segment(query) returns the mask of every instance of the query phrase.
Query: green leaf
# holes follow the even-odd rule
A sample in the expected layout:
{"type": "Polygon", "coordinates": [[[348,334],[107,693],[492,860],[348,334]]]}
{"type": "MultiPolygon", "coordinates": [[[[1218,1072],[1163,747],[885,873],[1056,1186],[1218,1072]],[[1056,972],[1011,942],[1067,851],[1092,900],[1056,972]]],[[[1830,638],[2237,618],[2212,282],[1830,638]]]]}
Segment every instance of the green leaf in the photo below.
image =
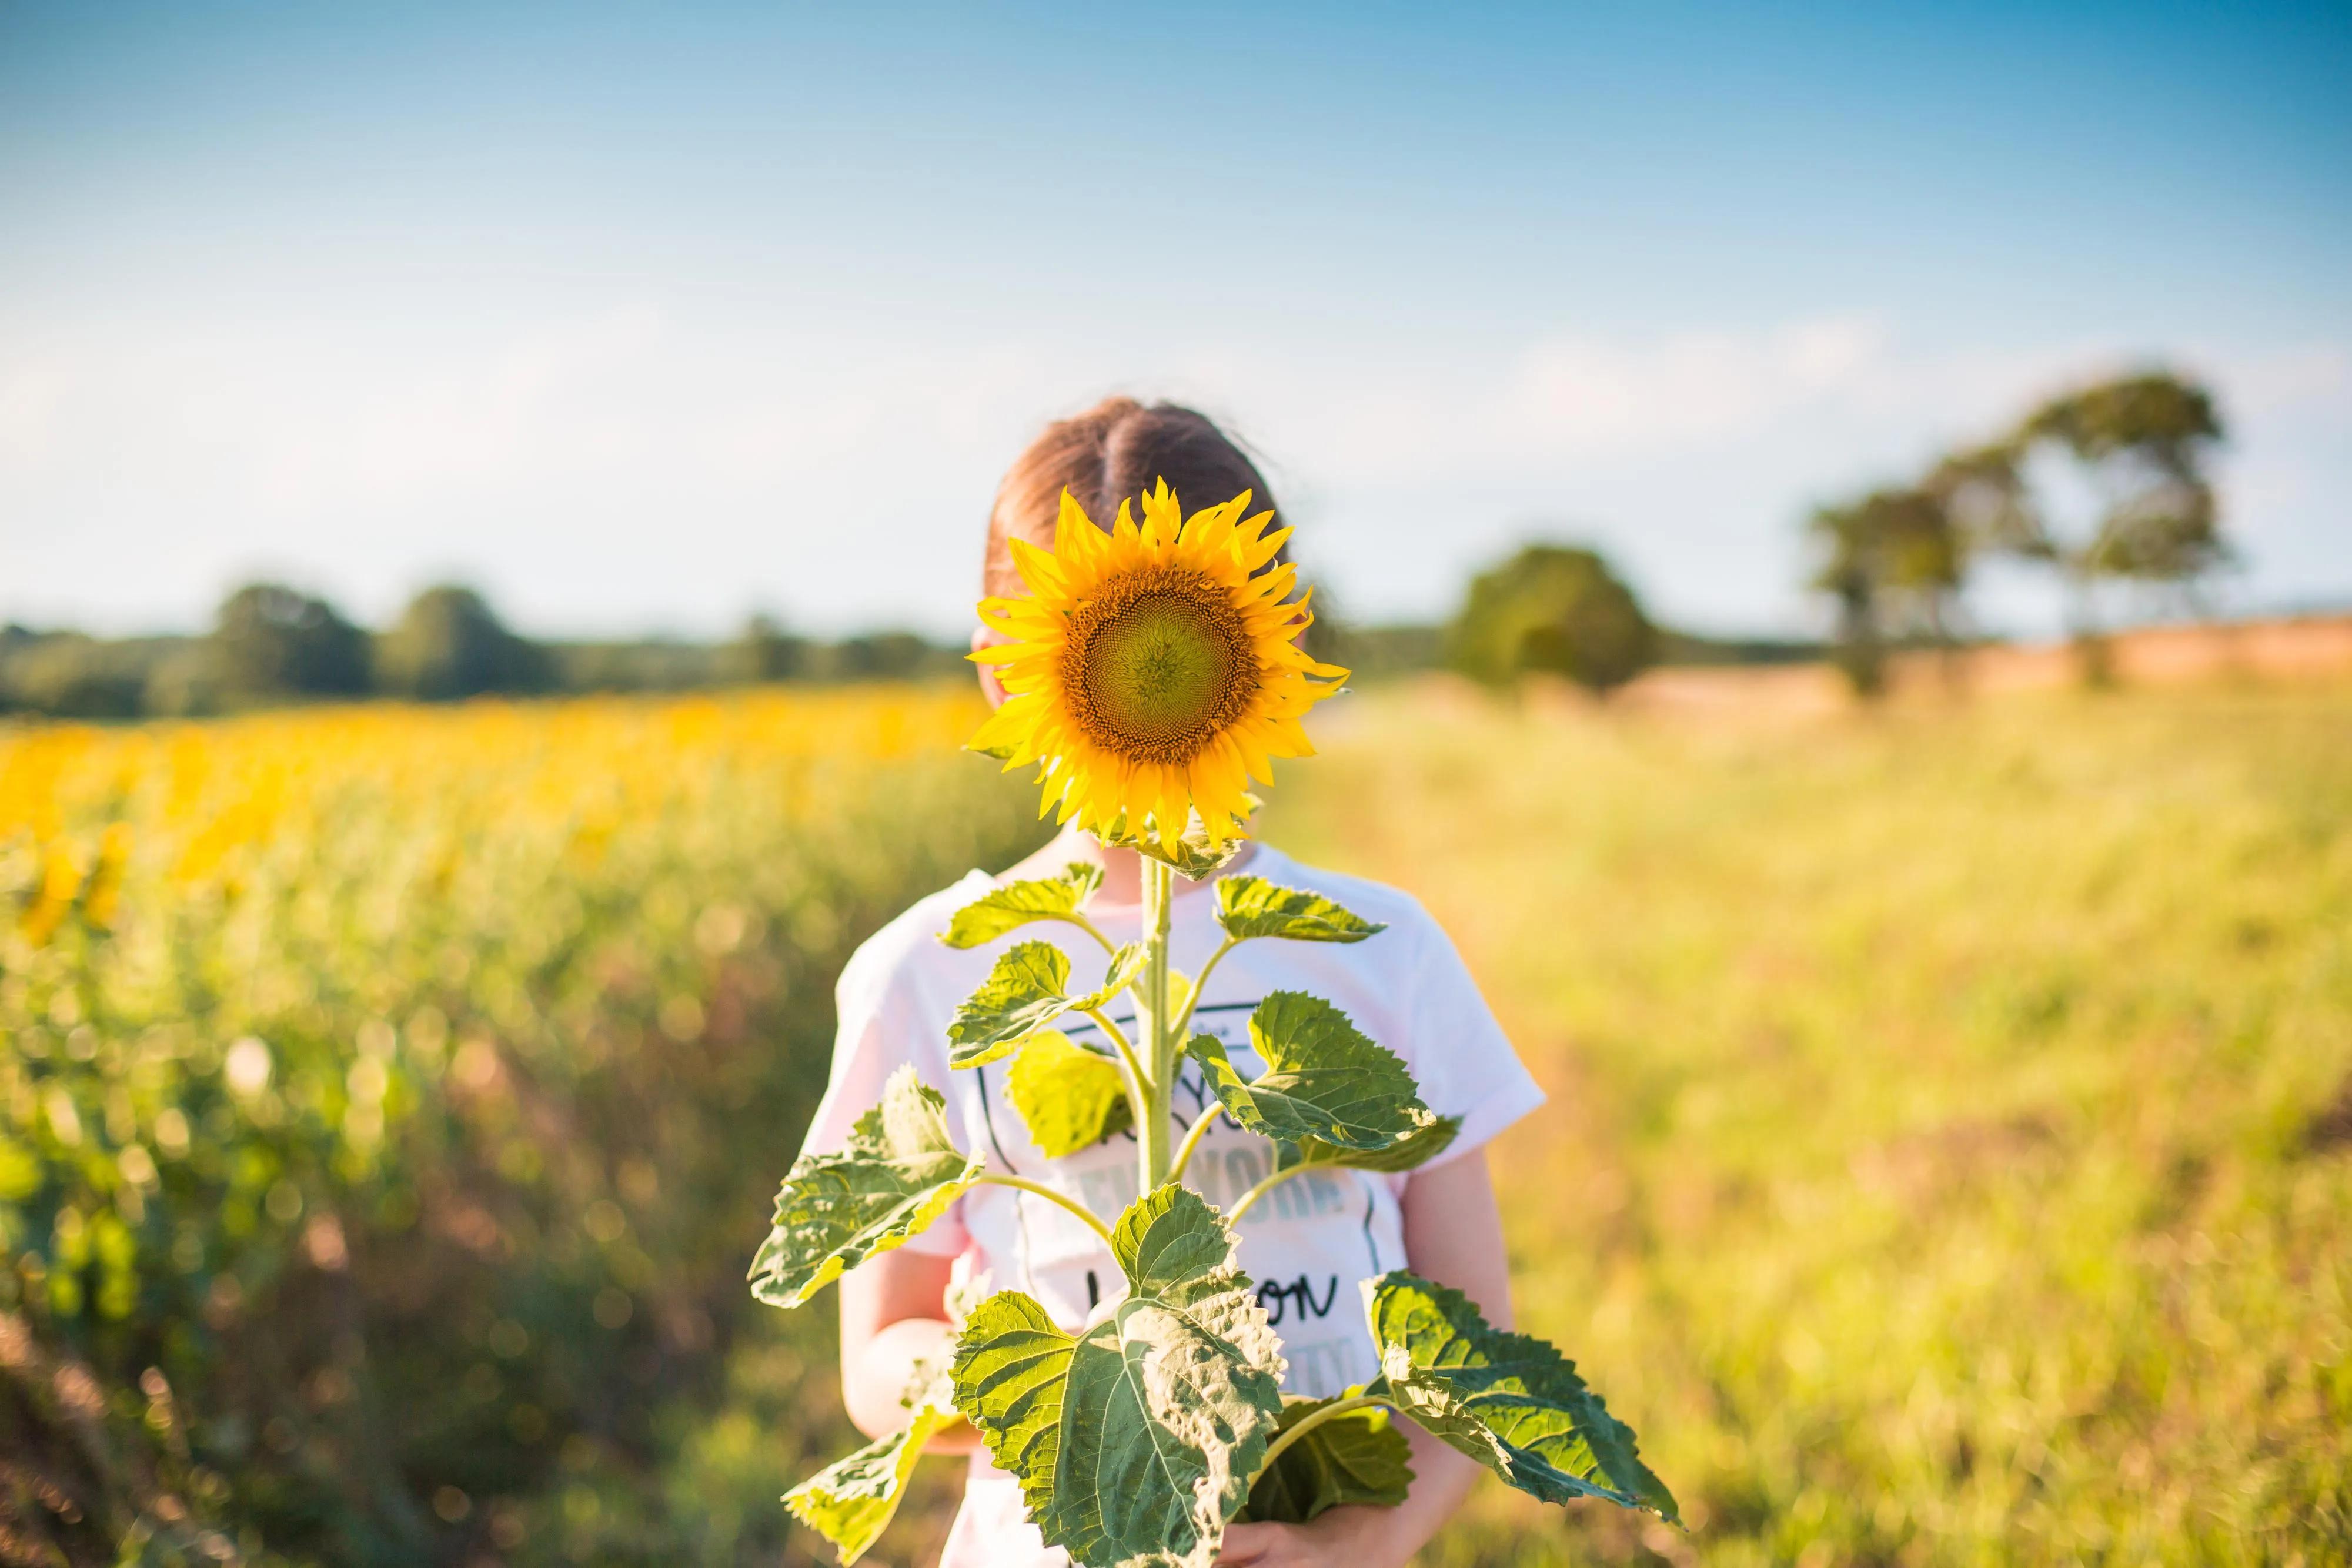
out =
{"type": "Polygon", "coordinates": [[[1184,1048],[1200,1064],[1227,1113],[1244,1128],[1288,1144],[1317,1142],[1356,1150],[1391,1151],[1437,1120],[1418,1098],[1416,1085],[1400,1058],[1360,1034],[1339,1008],[1301,992],[1271,992],[1254,1011],[1249,1025],[1254,1048],[1266,1066],[1259,1077],[1244,1083],[1218,1040],[1207,1034],[1196,1035],[1184,1048]]]}
{"type": "Polygon", "coordinates": [[[1214,848],[1189,835],[1180,841],[1171,851],[1155,837],[1139,840],[1132,845],[1139,853],[1169,865],[1190,881],[1200,881],[1214,875],[1246,846],[1246,841],[1238,837],[1214,848]]]}
{"type": "Polygon", "coordinates": [[[872,1546],[898,1511],[908,1480],[928,1440],[942,1427],[958,1418],[952,1410],[927,1405],[917,1409],[909,1425],[866,1446],[807,1479],[784,1495],[785,1507],[799,1521],[826,1537],[838,1550],[844,1568],[854,1563],[872,1546]]]}
{"type": "Polygon", "coordinates": [[[881,1104],[859,1118],[845,1148],[833,1154],[804,1155],[795,1163],[779,1192],[772,1231],[755,1257],[750,1275],[755,1298],[783,1308],[803,1304],[824,1285],[867,1259],[895,1249],[928,1227],[980,1176],[983,1161],[959,1154],[949,1134],[942,1096],[919,1083],[911,1065],[896,1071],[886,1085],[881,1104]]]}
{"type": "Polygon", "coordinates": [[[1100,1008],[1141,972],[1145,959],[1142,943],[1127,944],[1112,954],[1103,987],[1076,998],[1066,994],[1071,963],[1066,954],[1048,942],[1034,940],[1017,944],[998,956],[988,977],[959,1008],[948,1029],[950,1065],[959,1069],[982,1065],[1010,1055],[1021,1041],[1042,1030],[1067,1012],[1100,1008]]]}
{"type": "Polygon", "coordinates": [[[1006,1078],[1006,1093],[1022,1116],[1034,1142],[1049,1158],[1061,1158],[1091,1146],[1132,1124],[1132,1113],[1121,1071],[1110,1058],[1077,1046],[1060,1031],[1049,1030],[1032,1036],[1023,1045],[1006,1078]]]}
{"type": "Polygon", "coordinates": [[[1071,1010],[1086,1011],[1103,1007],[1129,986],[1142,972],[1148,956],[1145,945],[1139,941],[1120,946],[1109,956],[1105,980],[1097,989],[1070,1002],[1071,1010]]]}
{"type": "Polygon", "coordinates": [[[1597,1496],[1630,1508],[1646,1508],[1678,1524],[1675,1500],[1638,1457],[1634,1433],[1611,1415],[1556,1348],[1540,1339],[1492,1328],[1462,1293],[1399,1270],[1365,1283],[1368,1317],[1384,1375],[1370,1391],[1387,1395],[1429,1431],[1522,1490],[1551,1503],[1597,1496]]]}
{"type": "Polygon", "coordinates": [[[998,956],[984,982],[960,1006],[947,1031],[951,1044],[950,1059],[953,1068],[976,1066],[1007,1055],[1020,1040],[1046,1027],[1069,1008],[1065,991],[1070,966],[1066,955],[1049,942],[1033,940],[1017,944],[998,956]]]}
{"type": "Polygon", "coordinates": [[[1155,1568],[1207,1568],[1216,1560],[1225,1521],[1240,1509],[1281,1412],[1279,1347],[1245,1276],[1234,1264],[1233,1234],[1214,1210],[1189,1189],[1168,1186],[1131,1204],[1114,1230],[1114,1250],[1129,1290],[1107,1321],[1076,1337],[1062,1332],[1034,1300],[1017,1291],[1000,1292],[976,1308],[960,1338],[954,1371],[957,1406],[981,1430],[997,1464],[1019,1478],[1029,1514],[1049,1544],[1064,1546],[1082,1568],[1148,1563],[1155,1568]]]}
{"type": "Polygon", "coordinates": [[[1384,925],[1365,920],[1318,894],[1280,887],[1256,876],[1238,875],[1221,878],[1215,885],[1219,925],[1235,940],[1264,937],[1327,942],[1354,943],[1387,929],[1384,925]]]}
{"type": "Polygon", "coordinates": [[[1349,1149],[1311,1138],[1297,1145],[1277,1145],[1277,1169],[1301,1164],[1397,1174],[1415,1169],[1444,1152],[1458,1134],[1463,1119],[1442,1115],[1418,1127],[1402,1141],[1381,1150],[1349,1149]]]}
{"type": "MultiPolygon", "coordinates": [[[[1246,845],[1248,840],[1239,835],[1218,846],[1210,846],[1198,819],[1194,818],[1172,848],[1165,843],[1148,817],[1140,831],[1130,828],[1123,813],[1095,835],[1098,841],[1111,847],[1128,848],[1169,865],[1191,880],[1197,881],[1210,877],[1232,861],[1246,845]]],[[[1254,795],[1243,797],[1253,815],[1258,803],[1254,795]]]]}
{"type": "Polygon", "coordinates": [[[1020,881],[993,890],[956,912],[940,939],[950,947],[967,948],[982,945],[1031,922],[1043,919],[1073,920],[1103,880],[1102,867],[1076,861],[1053,878],[1020,881]]]}
{"type": "Polygon", "coordinates": [[[844,1568],[848,1568],[873,1545],[897,1511],[916,1465],[931,1436],[961,1419],[953,1406],[953,1379],[947,1364],[918,1359],[901,1404],[909,1413],[908,1424],[823,1470],[786,1493],[782,1500],[792,1515],[835,1543],[844,1568]]]}
{"type": "MultiPolygon", "coordinates": [[[[1381,1407],[1365,1406],[1326,1419],[1284,1450],[1256,1479],[1240,1521],[1306,1523],[1334,1505],[1357,1504],[1393,1507],[1403,1503],[1414,1474],[1410,1465],[1410,1445],[1381,1407]]],[[[1294,1397],[1286,1400],[1277,1432],[1286,1432],[1301,1419],[1335,1401],[1294,1397]]]]}

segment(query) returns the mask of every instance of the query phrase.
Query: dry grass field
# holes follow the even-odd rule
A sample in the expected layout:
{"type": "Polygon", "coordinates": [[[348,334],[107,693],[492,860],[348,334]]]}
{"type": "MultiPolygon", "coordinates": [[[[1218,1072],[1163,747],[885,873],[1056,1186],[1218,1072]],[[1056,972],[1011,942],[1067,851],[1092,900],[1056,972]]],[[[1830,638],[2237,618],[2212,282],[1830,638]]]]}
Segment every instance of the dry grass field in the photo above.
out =
{"type": "Polygon", "coordinates": [[[1565,1521],[1489,1487],[1432,1561],[1457,1564],[1647,1559],[1717,1563],[2346,1562],[2352,1542],[2352,687],[2313,685],[2039,692],[1877,712],[1759,706],[1739,724],[1538,701],[1511,708],[1443,687],[1370,696],[1331,727],[1326,756],[1285,780],[1268,832],[1298,854],[1413,888],[1451,928],[1554,1099],[1496,1147],[1526,1320],[1567,1348],[1635,1425],[1693,1522],[1687,1537],[1601,1511],[1565,1521]]]}

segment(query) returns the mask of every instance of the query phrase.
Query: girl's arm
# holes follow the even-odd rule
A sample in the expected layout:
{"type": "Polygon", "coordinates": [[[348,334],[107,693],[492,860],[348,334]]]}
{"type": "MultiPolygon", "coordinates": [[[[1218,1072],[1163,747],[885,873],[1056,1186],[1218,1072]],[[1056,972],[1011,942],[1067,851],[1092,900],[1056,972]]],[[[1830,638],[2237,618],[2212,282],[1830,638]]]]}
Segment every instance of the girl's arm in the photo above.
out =
{"type": "MultiPolygon", "coordinates": [[[[946,1318],[944,1297],[953,1260],[900,1249],[875,1258],[844,1276],[840,1283],[841,1349],[844,1402],[853,1422],[870,1437],[877,1437],[905,1427],[909,1415],[902,1400],[920,1364],[935,1365],[953,1355],[953,1332],[946,1318]]],[[[932,1437],[926,1452],[963,1452],[978,1446],[978,1433],[959,1420],[932,1437]]]]}
{"type": "MultiPolygon", "coordinates": [[[[1220,1563],[1231,1568],[1402,1568],[1458,1508],[1481,1472],[1477,1464],[1429,1436],[1408,1419],[1396,1417],[1412,1444],[1412,1462],[1416,1477],[1405,1503],[1394,1509],[1351,1505],[1329,1510],[1308,1525],[1246,1524],[1229,1528],[1220,1563]]],[[[1423,1278],[1462,1290],[1495,1327],[1514,1327],[1504,1234],[1483,1149],[1473,1151],[1409,1179],[1401,1204],[1409,1265],[1423,1278]]]]}

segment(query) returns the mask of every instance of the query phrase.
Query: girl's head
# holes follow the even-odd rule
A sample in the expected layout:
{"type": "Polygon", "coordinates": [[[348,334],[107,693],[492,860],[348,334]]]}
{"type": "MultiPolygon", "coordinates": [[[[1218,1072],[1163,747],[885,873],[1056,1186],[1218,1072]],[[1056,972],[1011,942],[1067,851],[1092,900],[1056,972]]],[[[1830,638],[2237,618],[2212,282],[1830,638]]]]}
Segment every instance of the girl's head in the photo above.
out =
{"type": "Polygon", "coordinates": [[[1052,423],[1013,463],[1001,483],[990,519],[983,572],[984,594],[1014,597],[1024,592],[1007,543],[1016,538],[1050,549],[1065,487],[1099,526],[1110,526],[1122,501],[1136,502],[1157,480],[1165,479],[1189,512],[1229,500],[1244,490],[1254,492],[1250,511],[1275,510],[1276,528],[1285,522],[1264,478],[1248,455],[1208,418],[1191,409],[1166,402],[1144,404],[1125,397],[1111,397],[1080,414],[1052,423]]]}

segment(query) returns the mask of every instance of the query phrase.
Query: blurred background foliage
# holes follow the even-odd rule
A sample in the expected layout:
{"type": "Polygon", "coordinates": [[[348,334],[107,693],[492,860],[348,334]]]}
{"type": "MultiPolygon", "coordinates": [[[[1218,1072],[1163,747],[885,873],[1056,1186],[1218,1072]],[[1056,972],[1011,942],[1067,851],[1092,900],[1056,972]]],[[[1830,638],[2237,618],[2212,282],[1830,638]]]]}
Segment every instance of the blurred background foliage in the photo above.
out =
{"type": "MultiPolygon", "coordinates": [[[[924,891],[1022,854],[1043,836],[1025,795],[956,747],[980,713],[976,695],[907,689],[676,702],[311,709],[194,727],[0,732],[0,1562],[773,1563],[787,1529],[777,1494],[849,1441],[834,1390],[830,1313],[776,1314],[751,1302],[742,1272],[826,1073],[834,976],[857,940],[924,891]]],[[[305,632],[320,622],[266,604],[257,614],[305,632]]]]}
{"type": "Polygon", "coordinates": [[[1471,580],[1460,613],[1445,632],[1448,661],[1456,670],[1491,685],[1509,685],[1530,673],[1561,677],[1601,694],[1623,685],[1654,663],[1658,651],[1658,634],[1633,593],[1599,554],[1588,549],[1535,544],[1471,580]]]}
{"type": "Polygon", "coordinates": [[[1997,439],[1947,454],[1914,481],[1880,486],[1853,500],[1820,507],[1806,522],[1817,565],[1811,585],[1836,606],[1836,661],[1860,695],[1882,692],[1889,647],[1906,644],[1952,649],[1965,635],[1962,600],[1971,570],[1981,559],[2006,559],[2059,573],[2085,679],[2104,685],[2114,674],[2097,602],[2105,582],[2167,588],[2188,608],[2201,611],[2197,584],[2231,559],[2210,471],[2225,432],[2213,398],[2203,387],[2166,370],[2153,369],[2072,388],[2042,402],[1997,439]]]}
{"type": "Polygon", "coordinates": [[[105,640],[73,632],[0,626],[0,710],[90,719],[206,716],[309,702],[374,696],[435,702],[488,695],[686,692],[788,681],[818,684],[969,675],[964,652],[907,632],[879,632],[827,642],[793,634],[767,616],[752,616],[735,638],[717,643],[656,638],[612,643],[530,640],[510,629],[480,592],[461,584],[439,584],[419,592],[388,628],[374,634],[352,624],[327,600],[280,583],[255,583],[236,589],[222,603],[206,634],[105,640]]]}

